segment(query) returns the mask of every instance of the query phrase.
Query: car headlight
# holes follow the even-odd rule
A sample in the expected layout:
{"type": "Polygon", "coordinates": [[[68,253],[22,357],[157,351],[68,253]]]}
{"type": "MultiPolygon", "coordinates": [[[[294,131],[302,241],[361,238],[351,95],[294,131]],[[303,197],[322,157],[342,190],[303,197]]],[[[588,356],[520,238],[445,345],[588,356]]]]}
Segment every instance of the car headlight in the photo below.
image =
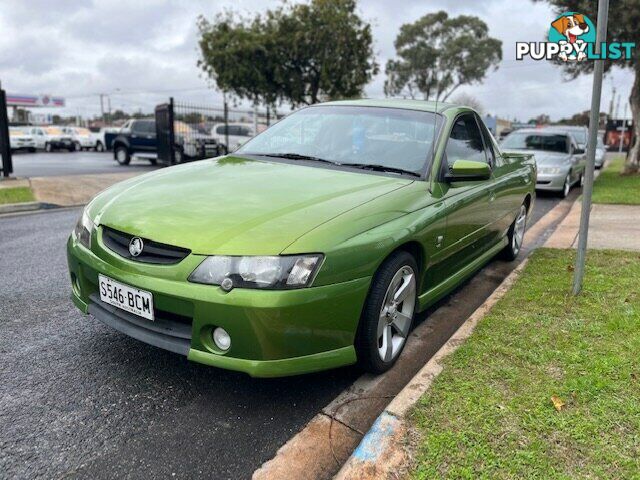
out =
{"type": "Polygon", "coordinates": [[[91,237],[95,228],[95,224],[93,222],[89,217],[85,209],[82,214],[77,223],[74,229],[74,233],[77,240],[84,246],[89,249],[91,248],[91,237]]]}
{"type": "Polygon", "coordinates": [[[555,174],[560,174],[563,170],[559,167],[540,167],[539,169],[539,173],[542,174],[552,175],[555,174]]]}
{"type": "Polygon", "coordinates": [[[286,256],[211,256],[206,258],[193,272],[189,277],[189,282],[218,285],[228,291],[234,288],[271,289],[293,289],[308,286],[313,279],[322,259],[322,255],[288,255],[286,256]]]}

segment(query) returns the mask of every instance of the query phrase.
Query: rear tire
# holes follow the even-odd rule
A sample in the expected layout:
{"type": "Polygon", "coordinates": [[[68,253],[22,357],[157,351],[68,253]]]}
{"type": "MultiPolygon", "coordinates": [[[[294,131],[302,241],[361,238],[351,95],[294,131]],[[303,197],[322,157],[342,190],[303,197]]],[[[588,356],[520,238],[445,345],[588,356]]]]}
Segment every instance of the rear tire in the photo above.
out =
{"type": "Polygon", "coordinates": [[[131,160],[131,156],[129,151],[127,147],[123,145],[119,145],[115,147],[114,153],[114,157],[119,164],[124,166],[129,164],[131,160]]]}
{"type": "Polygon", "coordinates": [[[104,150],[104,144],[103,146],[102,142],[98,141],[96,144],[95,149],[97,152],[103,152],[104,150]]]}
{"type": "Polygon", "coordinates": [[[525,204],[522,204],[514,221],[510,227],[507,236],[509,243],[505,248],[502,253],[503,258],[508,261],[512,261],[516,259],[521,250],[526,229],[527,213],[527,209],[525,204]]]}
{"type": "Polygon", "coordinates": [[[413,256],[407,252],[399,251],[394,253],[383,263],[374,276],[363,310],[355,343],[359,364],[366,371],[378,374],[386,371],[394,365],[402,352],[412,325],[417,303],[418,266],[413,256]]]}
{"type": "Polygon", "coordinates": [[[44,150],[47,152],[52,152],[53,148],[51,144],[47,142],[46,144],[45,142],[44,150]]]}

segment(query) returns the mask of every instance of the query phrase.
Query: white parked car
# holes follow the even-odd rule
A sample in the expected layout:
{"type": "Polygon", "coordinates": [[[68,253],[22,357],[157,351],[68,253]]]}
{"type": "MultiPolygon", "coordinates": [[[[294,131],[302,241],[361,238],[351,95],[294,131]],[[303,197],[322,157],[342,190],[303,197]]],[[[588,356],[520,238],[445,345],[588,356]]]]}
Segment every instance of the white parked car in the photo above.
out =
{"type": "Polygon", "coordinates": [[[225,123],[213,125],[211,132],[212,137],[220,144],[224,145],[227,148],[228,152],[233,152],[250,139],[256,134],[252,124],[234,123],[236,124],[228,124],[228,141],[229,145],[225,145],[227,144],[225,123]]]}
{"type": "Polygon", "coordinates": [[[31,152],[35,152],[36,148],[36,143],[33,136],[30,132],[30,127],[9,127],[10,149],[13,151],[26,150],[31,152]]]}
{"type": "Polygon", "coordinates": [[[75,150],[75,145],[71,135],[63,133],[61,127],[49,126],[47,127],[31,127],[30,132],[35,141],[36,148],[43,149],[48,152],[60,149],[65,149],[71,152],[75,150]]]}
{"type": "Polygon", "coordinates": [[[66,127],[60,127],[64,134],[71,136],[77,151],[88,149],[97,149],[98,136],[86,128],[80,127],[74,127],[68,126],[66,127]]]}

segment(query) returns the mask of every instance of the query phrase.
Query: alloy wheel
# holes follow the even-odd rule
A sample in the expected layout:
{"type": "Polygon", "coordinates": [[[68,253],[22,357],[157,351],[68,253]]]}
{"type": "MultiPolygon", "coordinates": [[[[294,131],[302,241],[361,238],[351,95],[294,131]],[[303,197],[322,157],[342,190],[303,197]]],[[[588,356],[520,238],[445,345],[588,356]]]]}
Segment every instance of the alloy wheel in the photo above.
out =
{"type": "Polygon", "coordinates": [[[522,245],[524,237],[527,217],[526,207],[523,204],[520,208],[519,213],[515,221],[513,234],[512,239],[513,245],[512,245],[514,253],[517,255],[522,245]]]}
{"type": "Polygon", "coordinates": [[[565,179],[565,182],[563,186],[563,196],[566,197],[569,195],[571,187],[571,182],[570,175],[569,173],[565,179]]]}
{"type": "Polygon", "coordinates": [[[380,312],[377,329],[378,353],[381,359],[386,363],[393,361],[402,349],[408,335],[414,313],[416,296],[416,278],[414,270],[406,264],[397,271],[387,289],[380,312]]]}
{"type": "Polygon", "coordinates": [[[117,160],[121,163],[126,161],[126,150],[122,149],[119,149],[117,152],[117,160]]]}

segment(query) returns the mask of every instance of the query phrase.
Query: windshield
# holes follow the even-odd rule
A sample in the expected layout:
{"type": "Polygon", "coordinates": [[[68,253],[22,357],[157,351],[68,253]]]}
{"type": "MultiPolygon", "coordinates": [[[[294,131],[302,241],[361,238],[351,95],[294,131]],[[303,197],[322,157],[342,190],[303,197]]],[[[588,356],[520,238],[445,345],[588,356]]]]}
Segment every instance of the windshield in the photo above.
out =
{"type": "Polygon", "coordinates": [[[561,135],[514,132],[505,138],[502,144],[502,149],[529,150],[538,150],[563,153],[569,153],[569,143],[566,135],[561,135]]]}
{"type": "Polygon", "coordinates": [[[431,148],[434,138],[435,122],[440,123],[440,116],[430,112],[377,107],[341,106],[316,106],[303,109],[285,118],[245,144],[238,152],[246,154],[265,155],[287,154],[290,158],[294,155],[317,158],[337,163],[380,166],[404,170],[418,174],[424,171],[426,165],[431,156],[431,148]]]}
{"type": "Polygon", "coordinates": [[[578,144],[585,145],[587,142],[587,135],[585,130],[584,129],[581,129],[577,130],[572,130],[571,133],[575,139],[578,144]]]}

